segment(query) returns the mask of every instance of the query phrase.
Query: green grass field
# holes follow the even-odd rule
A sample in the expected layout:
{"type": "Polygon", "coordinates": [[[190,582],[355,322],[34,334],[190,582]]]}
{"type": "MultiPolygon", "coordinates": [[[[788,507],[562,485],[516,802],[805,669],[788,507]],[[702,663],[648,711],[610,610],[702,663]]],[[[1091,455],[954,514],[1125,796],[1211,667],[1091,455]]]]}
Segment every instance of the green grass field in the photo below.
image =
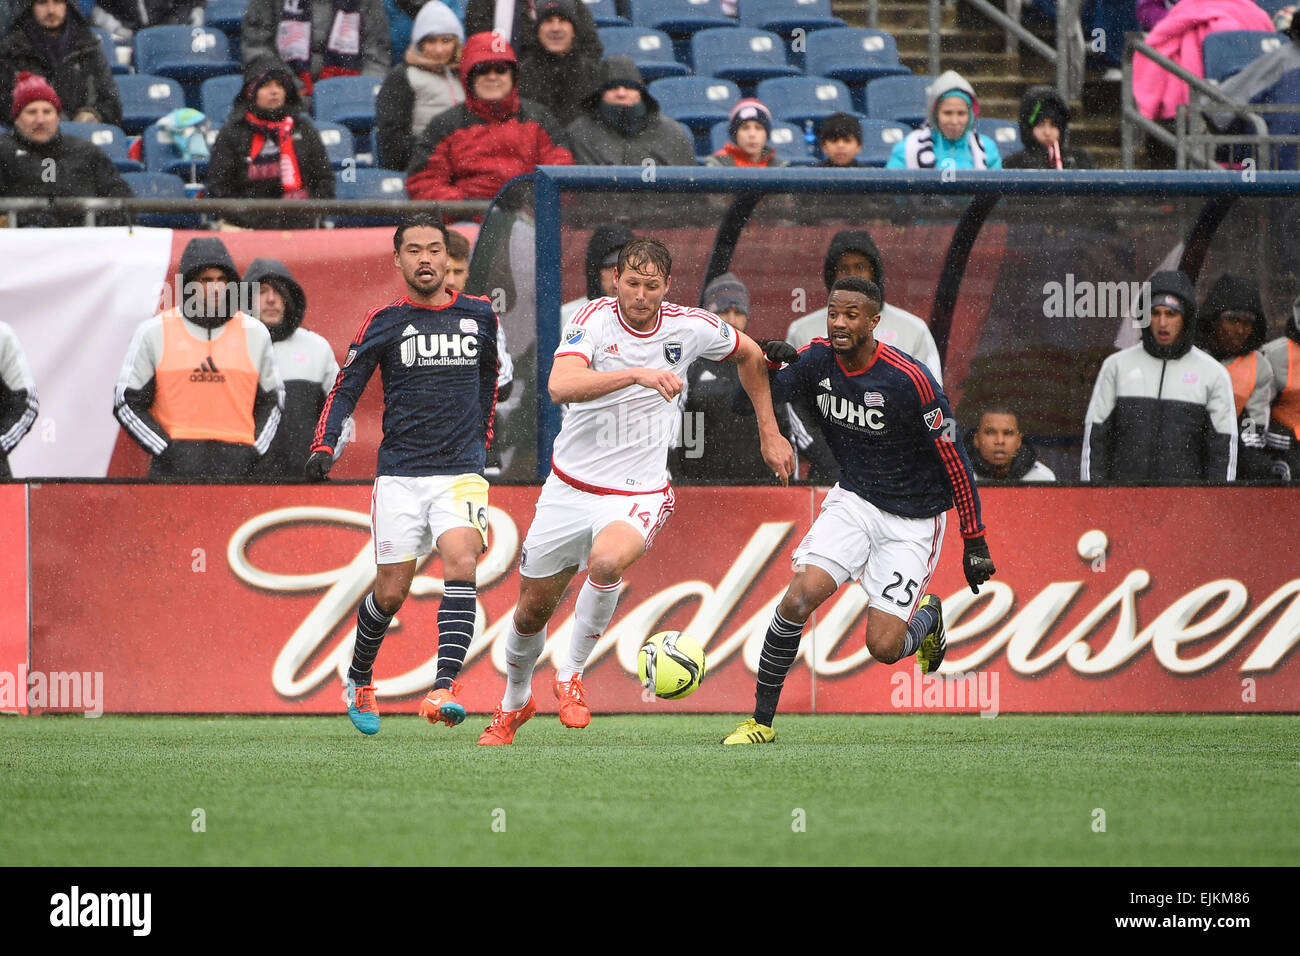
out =
{"type": "Polygon", "coordinates": [[[1300,719],[1286,716],[890,717],[780,717],[776,744],[723,749],[716,741],[739,719],[733,716],[597,716],[585,732],[565,730],[552,715],[532,720],[511,748],[478,748],[474,742],[487,719],[474,715],[455,731],[393,714],[374,739],[355,733],[345,717],[0,717],[0,865],[273,865],[779,864],[1212,865],[1293,864],[1300,856],[1300,719]],[[193,832],[194,810],[202,808],[206,832],[193,832]],[[1097,809],[1105,810],[1105,832],[1093,832],[1097,809]]]}

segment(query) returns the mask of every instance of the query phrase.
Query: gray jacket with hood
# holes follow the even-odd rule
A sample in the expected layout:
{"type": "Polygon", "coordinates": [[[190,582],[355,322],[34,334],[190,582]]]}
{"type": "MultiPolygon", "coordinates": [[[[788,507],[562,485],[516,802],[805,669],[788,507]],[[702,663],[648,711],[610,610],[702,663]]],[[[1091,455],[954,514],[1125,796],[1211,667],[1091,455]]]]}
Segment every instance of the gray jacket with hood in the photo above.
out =
{"type": "Polygon", "coordinates": [[[649,159],[660,166],[696,166],[692,136],[682,124],[662,114],[655,98],[648,93],[642,75],[630,57],[616,54],[602,64],[599,84],[583,101],[583,113],[567,127],[576,163],[582,165],[641,165],[649,159]],[[605,90],[619,83],[640,89],[642,96],[641,107],[616,107],[600,102],[605,90]]]}
{"type": "Polygon", "coordinates": [[[1235,481],[1237,470],[1237,418],[1229,373],[1217,360],[1192,345],[1196,319],[1195,290],[1189,278],[1179,271],[1157,272],[1150,280],[1152,297],[1165,293],[1176,296],[1183,305],[1184,326],[1181,337],[1167,347],[1156,344],[1149,323],[1142,330],[1142,343],[1109,356],[1098,374],[1086,416],[1080,479],[1111,484],[1219,482],[1235,481]]]}

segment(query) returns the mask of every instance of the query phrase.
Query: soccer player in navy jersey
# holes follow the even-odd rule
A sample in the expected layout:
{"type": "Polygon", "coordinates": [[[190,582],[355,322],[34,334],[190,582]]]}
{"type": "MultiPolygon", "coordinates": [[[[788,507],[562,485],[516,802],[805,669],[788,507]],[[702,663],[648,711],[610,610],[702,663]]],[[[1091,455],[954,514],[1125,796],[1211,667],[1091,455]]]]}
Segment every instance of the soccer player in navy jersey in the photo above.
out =
{"type": "Polygon", "coordinates": [[[344,683],[344,698],[352,723],[364,734],[378,733],[380,720],[372,677],[373,664],[388,625],[407,596],[419,561],[436,549],[443,563],[444,591],[438,614],[438,663],[435,683],[419,710],[430,722],[457,726],[465,717],[456,682],[473,635],[476,610],[476,565],[487,544],[488,483],[483,476],[487,446],[491,443],[498,371],[497,318],[487,299],[446,289],[448,232],[439,217],[422,214],[403,220],[394,234],[394,265],[402,272],[408,291],[397,301],[370,311],[356,333],[318,423],[306,471],[309,480],[323,480],[330,469],[342,429],[376,368],[381,370],[385,407],[372,502],[372,526],[377,572],[374,589],[358,606],[354,655],[344,683]]]}
{"type": "Polygon", "coordinates": [[[923,673],[933,673],[943,661],[946,647],[940,599],[925,591],[939,559],[948,508],[956,506],[965,547],[963,570],[973,591],[995,572],[985,540],[975,479],[943,391],[923,363],[874,339],[883,297],[873,281],[848,276],[833,283],[828,306],[827,334],[787,357],[792,361],[775,374],[771,388],[774,405],[802,396],[820,415],[816,420],[841,470],[840,480],[827,495],[817,520],[793,553],[794,576],[769,625],[760,659],[754,714],[721,741],[726,745],[769,743],[776,737],[772,726],[785,676],[796,657],[807,618],[848,580],[857,580],[868,596],[866,643],[873,658],[889,665],[915,653],[923,673]]]}

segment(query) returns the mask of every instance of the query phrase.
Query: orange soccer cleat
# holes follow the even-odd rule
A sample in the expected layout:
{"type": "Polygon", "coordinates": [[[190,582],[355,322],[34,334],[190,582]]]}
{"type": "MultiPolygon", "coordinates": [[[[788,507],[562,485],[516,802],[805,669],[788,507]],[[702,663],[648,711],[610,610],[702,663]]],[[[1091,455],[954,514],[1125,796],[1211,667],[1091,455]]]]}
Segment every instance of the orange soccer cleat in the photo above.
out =
{"type": "Polygon", "coordinates": [[[535,700],[531,697],[521,709],[504,712],[498,704],[491,722],[478,739],[478,745],[511,745],[516,732],[521,725],[536,714],[535,700]]]}
{"type": "Polygon", "coordinates": [[[456,700],[462,688],[458,682],[453,682],[451,688],[433,689],[422,702],[419,709],[420,716],[426,717],[430,723],[443,723],[450,727],[456,726],[464,720],[466,715],[465,708],[456,700]]]}
{"type": "Polygon", "coordinates": [[[575,729],[585,728],[590,722],[591,713],[586,701],[584,688],[580,676],[576,675],[568,681],[556,680],[553,687],[556,698],[560,701],[559,716],[563,726],[575,729]]]}

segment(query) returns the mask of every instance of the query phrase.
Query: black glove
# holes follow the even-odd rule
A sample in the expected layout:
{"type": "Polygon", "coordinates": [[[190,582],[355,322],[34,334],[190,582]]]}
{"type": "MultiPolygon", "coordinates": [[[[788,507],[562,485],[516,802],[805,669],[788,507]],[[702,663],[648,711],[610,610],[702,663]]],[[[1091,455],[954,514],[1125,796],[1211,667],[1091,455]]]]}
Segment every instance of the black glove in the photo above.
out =
{"type": "Polygon", "coordinates": [[[778,365],[783,364],[791,364],[797,362],[799,357],[798,350],[788,343],[782,340],[765,340],[758,342],[766,358],[770,362],[778,365]]]}
{"type": "Polygon", "coordinates": [[[325,480],[334,462],[332,454],[324,451],[312,452],[305,466],[305,478],[310,481],[321,481],[325,480]]]}
{"type": "Polygon", "coordinates": [[[964,546],[963,569],[966,580],[974,593],[979,594],[979,585],[985,583],[996,571],[988,549],[987,544],[983,536],[965,539],[964,546]]]}
{"type": "Polygon", "coordinates": [[[1288,462],[1283,459],[1276,459],[1271,463],[1270,472],[1271,476],[1281,481],[1290,482],[1292,477],[1288,462]]]}

